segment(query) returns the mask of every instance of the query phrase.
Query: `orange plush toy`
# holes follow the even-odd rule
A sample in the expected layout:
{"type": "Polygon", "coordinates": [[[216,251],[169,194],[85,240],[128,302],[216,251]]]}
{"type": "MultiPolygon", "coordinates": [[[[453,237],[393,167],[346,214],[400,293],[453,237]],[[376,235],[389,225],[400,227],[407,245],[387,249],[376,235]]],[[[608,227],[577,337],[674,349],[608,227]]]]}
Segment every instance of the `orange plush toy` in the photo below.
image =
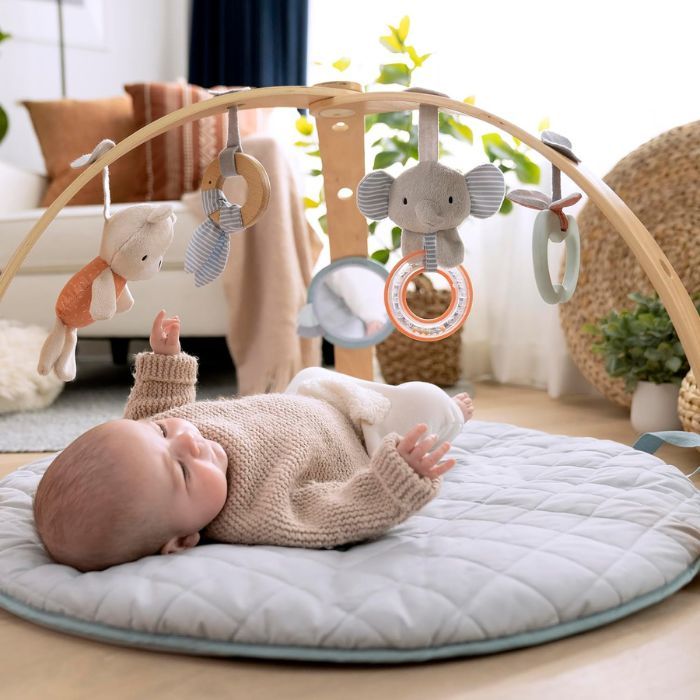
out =
{"type": "MultiPolygon", "coordinates": [[[[170,205],[135,205],[110,216],[108,169],[103,170],[103,180],[105,201],[104,212],[105,222],[98,256],[71,277],[60,293],[55,306],[56,318],[54,327],[42,347],[38,368],[39,374],[46,375],[53,369],[58,377],[66,382],[74,379],[76,374],[75,351],[77,340],[77,329],[96,321],[109,319],[116,313],[128,311],[134,302],[126,281],[148,279],[158,272],[162,264],[163,256],[173,239],[175,216],[170,205]]],[[[116,144],[105,139],[91,153],[72,163],[73,167],[80,167],[94,161],[116,144]]]]}

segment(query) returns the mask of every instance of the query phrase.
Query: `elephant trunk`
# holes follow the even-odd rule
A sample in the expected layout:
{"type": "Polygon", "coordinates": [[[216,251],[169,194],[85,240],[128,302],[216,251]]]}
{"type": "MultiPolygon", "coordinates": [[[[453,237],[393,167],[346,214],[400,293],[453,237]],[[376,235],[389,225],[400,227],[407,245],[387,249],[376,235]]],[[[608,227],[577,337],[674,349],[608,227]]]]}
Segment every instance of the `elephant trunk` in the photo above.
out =
{"type": "Polygon", "coordinates": [[[417,202],[415,206],[415,212],[417,220],[427,229],[423,233],[432,232],[444,228],[446,219],[441,214],[435,202],[428,199],[424,199],[417,202]]]}

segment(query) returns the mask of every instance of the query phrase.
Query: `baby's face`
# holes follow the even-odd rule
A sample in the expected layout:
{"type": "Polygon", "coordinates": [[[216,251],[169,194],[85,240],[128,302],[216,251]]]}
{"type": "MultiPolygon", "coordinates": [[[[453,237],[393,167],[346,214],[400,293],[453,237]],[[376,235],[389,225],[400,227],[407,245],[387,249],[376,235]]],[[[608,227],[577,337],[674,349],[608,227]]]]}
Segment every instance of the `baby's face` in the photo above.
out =
{"type": "Polygon", "coordinates": [[[194,424],[183,419],[168,417],[163,419],[138,421],[123,419],[111,422],[110,438],[118,440],[123,461],[124,478],[133,482],[133,498],[145,499],[150,511],[159,513],[163,520],[171,524],[173,532],[182,535],[197,533],[214,519],[223,507],[227,496],[226,472],[228,461],[225,451],[217,442],[205,439],[194,424]]]}

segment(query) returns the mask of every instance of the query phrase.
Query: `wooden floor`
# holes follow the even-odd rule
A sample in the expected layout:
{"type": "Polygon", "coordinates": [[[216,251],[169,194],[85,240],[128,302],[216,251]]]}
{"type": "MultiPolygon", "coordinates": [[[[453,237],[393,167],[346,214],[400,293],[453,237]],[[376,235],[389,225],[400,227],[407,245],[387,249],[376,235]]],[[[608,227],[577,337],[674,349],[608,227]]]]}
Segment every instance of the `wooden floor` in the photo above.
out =
{"type": "MultiPolygon", "coordinates": [[[[45,630],[0,611],[0,696],[5,700],[100,698],[104,700],[131,698],[243,698],[253,700],[313,700],[371,700],[378,698],[447,700],[470,699],[517,700],[552,698],[571,700],[637,700],[648,699],[697,700],[700,696],[700,665],[696,646],[700,637],[700,577],[668,600],[610,626],[553,643],[493,656],[418,665],[387,667],[317,665],[194,658],[115,647],[45,630]]],[[[477,419],[512,423],[553,433],[594,436],[631,444],[635,437],[626,412],[601,399],[582,397],[554,400],[538,390],[479,383],[476,388],[477,419]]],[[[700,452],[667,447],[656,454],[688,473],[700,464],[700,452]]],[[[33,454],[0,455],[0,477],[37,456],[33,454]]]]}

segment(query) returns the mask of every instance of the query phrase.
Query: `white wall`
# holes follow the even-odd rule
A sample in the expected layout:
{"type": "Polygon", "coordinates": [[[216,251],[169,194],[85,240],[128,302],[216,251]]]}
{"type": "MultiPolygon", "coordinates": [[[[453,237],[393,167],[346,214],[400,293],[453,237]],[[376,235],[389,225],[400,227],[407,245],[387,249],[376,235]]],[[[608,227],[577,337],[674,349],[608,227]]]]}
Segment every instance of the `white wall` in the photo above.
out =
{"type": "MultiPolygon", "coordinates": [[[[88,99],[122,94],[124,84],[129,82],[174,80],[187,74],[190,0],[100,0],[105,30],[103,46],[99,48],[68,47],[66,51],[67,98],[88,99]]],[[[31,6],[43,33],[50,35],[54,27],[57,36],[57,13],[52,0],[0,0],[0,29],[18,35],[0,45],[0,103],[9,114],[10,130],[0,146],[0,160],[43,173],[43,160],[26,110],[17,103],[20,99],[47,100],[61,98],[58,44],[24,39],[17,32],[23,10],[31,6]]]]}

